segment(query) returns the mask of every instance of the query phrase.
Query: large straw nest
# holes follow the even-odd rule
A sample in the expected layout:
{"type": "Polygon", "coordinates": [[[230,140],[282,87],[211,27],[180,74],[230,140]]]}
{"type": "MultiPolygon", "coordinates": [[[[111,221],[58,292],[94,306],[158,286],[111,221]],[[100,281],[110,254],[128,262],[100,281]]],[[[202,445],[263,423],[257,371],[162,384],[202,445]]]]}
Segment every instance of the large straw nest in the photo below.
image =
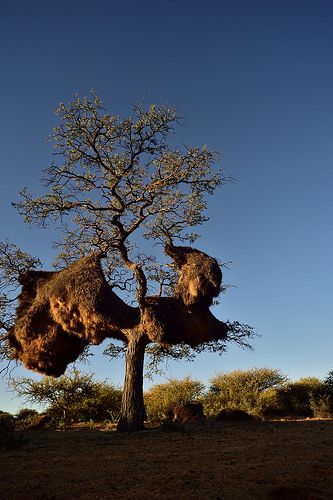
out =
{"type": "Polygon", "coordinates": [[[75,360],[87,344],[100,344],[107,336],[122,340],[126,340],[125,332],[138,322],[138,311],[125,304],[111,289],[106,281],[101,268],[100,259],[96,254],[81,259],[71,266],[61,272],[52,272],[30,271],[21,277],[22,289],[16,315],[16,322],[8,337],[9,343],[13,349],[13,357],[21,360],[28,368],[52,375],[62,374],[68,363],[75,360]]]}
{"type": "Polygon", "coordinates": [[[99,344],[107,337],[126,341],[139,332],[146,337],[148,341],[171,345],[183,342],[193,347],[207,341],[227,338],[228,326],[213,316],[209,309],[213,299],[220,291],[222,274],[216,260],[197,250],[186,247],[176,247],[168,245],[165,252],[172,257],[179,272],[179,277],[175,290],[174,297],[146,297],[146,305],[142,310],[128,306],[114,293],[106,281],[101,267],[100,256],[95,254],[82,258],[61,272],[30,271],[21,277],[22,290],[16,314],[15,324],[8,336],[8,342],[12,349],[12,357],[22,361],[26,367],[49,375],[58,376],[64,372],[68,364],[76,359],[88,344],[99,344]]]}

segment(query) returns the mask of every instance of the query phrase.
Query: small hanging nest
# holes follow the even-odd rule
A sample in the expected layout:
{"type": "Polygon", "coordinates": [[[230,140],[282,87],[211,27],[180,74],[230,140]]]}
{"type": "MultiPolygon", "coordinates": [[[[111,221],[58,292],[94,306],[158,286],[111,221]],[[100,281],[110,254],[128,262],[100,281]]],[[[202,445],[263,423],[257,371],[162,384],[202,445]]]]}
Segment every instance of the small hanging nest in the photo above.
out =
{"type": "Polygon", "coordinates": [[[220,267],[215,259],[200,251],[189,247],[181,247],[168,244],[165,247],[165,253],[172,258],[179,273],[179,278],[175,288],[174,298],[181,299],[185,305],[189,306],[196,305],[200,305],[209,307],[213,303],[213,299],[218,296],[221,290],[222,274],[220,267]]]}

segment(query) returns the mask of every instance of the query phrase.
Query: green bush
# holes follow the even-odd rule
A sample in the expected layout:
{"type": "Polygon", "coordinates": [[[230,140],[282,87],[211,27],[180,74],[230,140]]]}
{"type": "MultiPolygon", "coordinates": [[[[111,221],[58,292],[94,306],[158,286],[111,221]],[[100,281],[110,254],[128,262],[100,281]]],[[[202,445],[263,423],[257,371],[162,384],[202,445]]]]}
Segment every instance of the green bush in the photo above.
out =
{"type": "Polygon", "coordinates": [[[330,371],[322,384],[318,387],[313,390],[311,395],[310,402],[314,417],[321,418],[333,418],[333,371],[330,371]]]}
{"type": "Polygon", "coordinates": [[[323,386],[322,382],[316,378],[304,378],[294,382],[288,383],[281,387],[275,388],[264,392],[261,396],[258,403],[258,415],[265,417],[279,417],[286,416],[313,417],[313,410],[311,402],[313,393],[323,386]]]}
{"type": "Polygon", "coordinates": [[[118,420],[121,404],[122,391],[113,387],[105,383],[96,383],[94,389],[90,395],[85,396],[82,400],[77,402],[70,408],[68,417],[76,421],[93,421],[98,422],[106,420],[109,420],[113,422],[118,420]]]}
{"type": "Polygon", "coordinates": [[[144,393],[145,408],[148,420],[156,422],[162,421],[168,417],[175,406],[188,403],[190,401],[197,400],[203,394],[204,386],[200,381],[191,379],[189,376],[181,380],[177,379],[171,379],[166,383],[156,385],[144,393]]]}
{"type": "Polygon", "coordinates": [[[333,395],[326,393],[318,394],[319,393],[312,395],[311,402],[311,407],[313,412],[313,416],[317,418],[333,418],[333,395]]]}
{"type": "Polygon", "coordinates": [[[64,424],[83,420],[88,421],[92,419],[96,421],[111,420],[116,420],[120,411],[121,397],[121,391],[104,381],[97,381],[93,379],[93,374],[82,374],[77,370],[73,369],[68,375],[64,375],[56,379],[49,377],[44,377],[40,382],[33,379],[27,378],[20,379],[13,381],[13,386],[18,395],[33,403],[42,404],[46,406],[46,413],[51,417],[52,423],[57,425],[61,422],[64,424]]]}
{"type": "Polygon", "coordinates": [[[328,374],[324,380],[324,382],[327,392],[333,394],[333,370],[331,370],[328,374]]]}
{"type": "Polygon", "coordinates": [[[280,417],[288,415],[289,409],[289,404],[288,406],[285,399],[282,395],[283,393],[283,389],[279,390],[279,389],[272,388],[265,391],[261,394],[258,403],[256,410],[257,415],[261,417],[280,417]]]}
{"type": "Polygon", "coordinates": [[[208,392],[203,401],[205,414],[210,417],[216,417],[223,409],[237,409],[242,410],[250,414],[257,414],[260,400],[263,394],[273,388],[282,386],[286,383],[287,379],[279,370],[267,368],[255,368],[247,370],[237,370],[232,372],[219,374],[211,379],[211,385],[208,392]]]}
{"type": "Polygon", "coordinates": [[[31,424],[32,422],[39,414],[36,410],[28,408],[23,408],[17,413],[15,418],[16,420],[16,426],[23,429],[31,424]]]}

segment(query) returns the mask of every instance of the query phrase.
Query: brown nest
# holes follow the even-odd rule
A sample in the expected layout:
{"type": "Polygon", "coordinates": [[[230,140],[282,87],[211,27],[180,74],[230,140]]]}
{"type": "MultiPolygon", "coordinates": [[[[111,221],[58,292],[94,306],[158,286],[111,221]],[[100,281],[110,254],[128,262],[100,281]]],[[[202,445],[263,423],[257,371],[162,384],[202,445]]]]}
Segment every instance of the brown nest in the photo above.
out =
{"type": "Polygon", "coordinates": [[[100,344],[107,336],[122,340],[127,340],[123,330],[130,329],[138,322],[138,310],[127,306],[110,288],[106,281],[101,268],[100,259],[96,254],[81,259],[63,271],[55,272],[30,271],[21,277],[22,289],[16,314],[15,324],[8,336],[9,345],[13,348],[12,353],[13,357],[22,361],[26,367],[50,375],[58,376],[65,371],[67,364],[75,360],[88,344],[100,344]]]}
{"type": "Polygon", "coordinates": [[[186,306],[199,305],[208,306],[212,305],[213,298],[218,296],[221,290],[222,273],[217,260],[200,251],[189,247],[181,247],[168,244],[165,248],[165,253],[173,259],[179,273],[179,277],[175,289],[175,298],[181,299],[186,306]]]}
{"type": "Polygon", "coordinates": [[[173,258],[179,273],[179,279],[175,289],[174,297],[146,297],[146,306],[141,310],[128,306],[114,293],[106,281],[101,267],[100,256],[95,254],[82,258],[61,272],[30,271],[21,277],[22,290],[17,308],[15,325],[8,335],[8,341],[14,358],[23,362],[26,367],[49,375],[58,376],[64,372],[68,364],[76,359],[88,344],[100,344],[107,336],[127,342],[132,335],[140,334],[146,336],[148,341],[171,345],[184,342],[194,347],[204,342],[227,338],[228,326],[215,318],[208,308],[220,290],[222,274],[216,260],[197,250],[186,247],[176,247],[168,245],[164,251],[173,258]]]}
{"type": "Polygon", "coordinates": [[[227,325],[216,318],[206,306],[195,306],[189,307],[176,298],[170,297],[147,297],[148,306],[143,317],[145,332],[151,341],[171,345],[179,344],[183,342],[193,347],[208,341],[222,339],[226,338],[229,329],[227,325]]]}

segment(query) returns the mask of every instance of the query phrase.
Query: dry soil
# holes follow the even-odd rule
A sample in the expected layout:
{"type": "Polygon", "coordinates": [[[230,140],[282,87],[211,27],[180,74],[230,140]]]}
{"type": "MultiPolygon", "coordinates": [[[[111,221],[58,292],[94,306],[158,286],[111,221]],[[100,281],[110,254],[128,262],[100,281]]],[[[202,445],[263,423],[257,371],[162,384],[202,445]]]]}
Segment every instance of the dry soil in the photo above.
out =
{"type": "Polygon", "coordinates": [[[21,448],[0,450],[1,469],[0,484],[0,497],[5,500],[18,499],[113,499],[117,500],[126,499],[209,499],[216,500],[297,499],[301,500],[318,499],[333,499],[333,421],[325,420],[281,421],[222,423],[208,423],[189,426],[179,432],[166,432],[159,429],[154,429],[132,434],[120,434],[111,431],[87,430],[53,431],[43,430],[23,432],[27,441],[21,448]]]}

